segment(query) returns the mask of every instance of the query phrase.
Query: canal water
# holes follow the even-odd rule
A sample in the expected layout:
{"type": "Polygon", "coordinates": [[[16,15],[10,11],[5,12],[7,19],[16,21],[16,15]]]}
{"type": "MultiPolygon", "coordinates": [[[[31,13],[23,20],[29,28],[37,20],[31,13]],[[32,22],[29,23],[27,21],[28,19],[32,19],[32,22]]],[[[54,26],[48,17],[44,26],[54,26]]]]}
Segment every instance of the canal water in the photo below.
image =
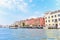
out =
{"type": "Polygon", "coordinates": [[[4,28],[0,28],[0,40],[60,40],[60,29],[21,29],[23,28],[15,29],[4,28]]]}

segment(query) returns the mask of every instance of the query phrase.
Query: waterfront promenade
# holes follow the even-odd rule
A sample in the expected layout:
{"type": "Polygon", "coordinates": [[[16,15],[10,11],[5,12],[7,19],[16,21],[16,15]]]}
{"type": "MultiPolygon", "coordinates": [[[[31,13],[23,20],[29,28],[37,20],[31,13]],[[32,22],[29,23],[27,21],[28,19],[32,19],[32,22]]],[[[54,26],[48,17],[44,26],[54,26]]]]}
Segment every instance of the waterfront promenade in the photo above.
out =
{"type": "Polygon", "coordinates": [[[29,29],[23,28],[25,29],[20,28],[16,29],[2,28],[0,28],[0,40],[60,40],[60,29],[29,29]]]}

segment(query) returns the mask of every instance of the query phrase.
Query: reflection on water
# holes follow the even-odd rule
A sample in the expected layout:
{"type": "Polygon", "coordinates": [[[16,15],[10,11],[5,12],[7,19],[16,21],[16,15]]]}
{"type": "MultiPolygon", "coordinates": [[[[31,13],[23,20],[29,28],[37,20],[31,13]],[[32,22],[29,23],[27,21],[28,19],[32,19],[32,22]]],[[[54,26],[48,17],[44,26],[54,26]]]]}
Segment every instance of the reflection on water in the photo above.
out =
{"type": "Polygon", "coordinates": [[[47,29],[49,30],[43,29],[21,29],[23,28],[18,29],[14,29],[4,28],[0,28],[0,40],[59,40],[60,38],[60,30],[58,29],[47,29]]]}

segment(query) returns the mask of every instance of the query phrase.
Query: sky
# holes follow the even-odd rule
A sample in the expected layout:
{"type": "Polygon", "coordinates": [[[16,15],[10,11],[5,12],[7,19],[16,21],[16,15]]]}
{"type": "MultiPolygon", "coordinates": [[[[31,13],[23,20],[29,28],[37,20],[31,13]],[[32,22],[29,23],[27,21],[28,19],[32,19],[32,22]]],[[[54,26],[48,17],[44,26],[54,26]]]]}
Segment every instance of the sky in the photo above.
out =
{"type": "Polygon", "coordinates": [[[18,21],[31,18],[42,17],[43,16],[45,12],[59,10],[60,8],[60,0],[0,0],[0,25],[8,25],[14,23],[16,21],[18,21]]]}

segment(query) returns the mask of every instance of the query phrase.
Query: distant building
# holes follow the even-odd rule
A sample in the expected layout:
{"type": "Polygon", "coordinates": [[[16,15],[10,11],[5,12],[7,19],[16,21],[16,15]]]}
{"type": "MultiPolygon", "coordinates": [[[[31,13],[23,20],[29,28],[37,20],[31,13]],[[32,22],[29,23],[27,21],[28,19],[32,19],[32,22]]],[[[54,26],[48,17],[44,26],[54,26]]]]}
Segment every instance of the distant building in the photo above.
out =
{"type": "Polygon", "coordinates": [[[33,26],[34,24],[34,20],[36,19],[32,18],[31,19],[27,19],[25,22],[25,24],[29,26],[33,26]]]}
{"type": "Polygon", "coordinates": [[[42,17],[38,17],[40,18],[35,18],[29,19],[25,21],[25,24],[33,27],[36,26],[34,27],[40,26],[41,27],[45,26],[45,19],[42,17]]]}
{"type": "Polygon", "coordinates": [[[4,26],[0,25],[0,29],[1,28],[4,26]]]}
{"type": "Polygon", "coordinates": [[[20,27],[23,27],[23,23],[25,23],[25,20],[21,20],[19,23],[20,27]]]}

